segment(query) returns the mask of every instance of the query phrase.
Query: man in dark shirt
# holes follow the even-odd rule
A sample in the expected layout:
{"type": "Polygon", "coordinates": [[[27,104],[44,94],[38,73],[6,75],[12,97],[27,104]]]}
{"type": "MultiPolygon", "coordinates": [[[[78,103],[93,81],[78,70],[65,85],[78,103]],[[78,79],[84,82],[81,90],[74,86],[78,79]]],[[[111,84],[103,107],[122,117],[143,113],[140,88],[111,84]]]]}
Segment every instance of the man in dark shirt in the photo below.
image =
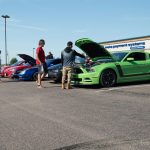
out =
{"type": "Polygon", "coordinates": [[[67,75],[67,86],[66,88],[69,89],[72,87],[70,85],[71,81],[71,76],[72,70],[75,60],[75,56],[79,56],[80,57],[85,58],[85,56],[81,54],[76,52],[76,51],[72,49],[73,45],[73,44],[70,40],[67,44],[67,46],[61,53],[61,57],[63,69],[62,76],[62,89],[65,89],[65,81],[67,75]]]}
{"type": "Polygon", "coordinates": [[[53,59],[54,58],[52,53],[50,51],[49,53],[46,57],[46,59],[53,59]]]}

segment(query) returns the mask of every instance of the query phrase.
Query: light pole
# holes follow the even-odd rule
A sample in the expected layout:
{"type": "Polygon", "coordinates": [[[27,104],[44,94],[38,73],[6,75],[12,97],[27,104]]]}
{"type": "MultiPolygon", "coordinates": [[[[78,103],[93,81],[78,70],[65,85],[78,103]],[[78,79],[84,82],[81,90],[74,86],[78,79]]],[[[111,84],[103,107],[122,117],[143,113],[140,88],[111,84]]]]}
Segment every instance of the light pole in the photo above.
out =
{"type": "Polygon", "coordinates": [[[5,19],[5,61],[7,66],[7,58],[8,54],[7,49],[7,42],[6,29],[6,19],[11,17],[7,15],[2,15],[1,17],[5,19]]]}
{"type": "Polygon", "coordinates": [[[33,59],[34,57],[34,52],[35,48],[33,48],[33,59]]]}

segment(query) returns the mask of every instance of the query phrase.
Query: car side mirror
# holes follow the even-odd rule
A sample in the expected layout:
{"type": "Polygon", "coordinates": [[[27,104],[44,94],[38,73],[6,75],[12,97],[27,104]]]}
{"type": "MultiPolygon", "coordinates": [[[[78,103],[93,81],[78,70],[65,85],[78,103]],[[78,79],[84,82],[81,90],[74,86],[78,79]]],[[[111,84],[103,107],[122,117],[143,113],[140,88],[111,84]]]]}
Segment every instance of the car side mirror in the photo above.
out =
{"type": "Polygon", "coordinates": [[[127,61],[134,61],[134,58],[130,58],[132,57],[128,58],[127,57],[127,61]]]}

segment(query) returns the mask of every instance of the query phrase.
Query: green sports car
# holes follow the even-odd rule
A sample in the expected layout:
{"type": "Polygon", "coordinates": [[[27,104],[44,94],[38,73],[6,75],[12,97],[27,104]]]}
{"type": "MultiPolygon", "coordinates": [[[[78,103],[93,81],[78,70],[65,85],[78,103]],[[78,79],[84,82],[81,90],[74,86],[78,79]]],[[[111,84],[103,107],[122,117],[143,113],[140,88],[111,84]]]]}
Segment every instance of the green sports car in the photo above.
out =
{"type": "Polygon", "coordinates": [[[136,51],[128,51],[109,53],[104,47],[93,41],[87,38],[76,40],[75,45],[78,47],[88,55],[92,60],[92,64],[90,65],[84,65],[79,67],[79,66],[74,68],[73,78],[72,80],[74,85],[91,85],[98,84],[102,86],[103,87],[111,87],[118,83],[129,82],[137,81],[150,80],[150,54],[146,52],[138,50],[136,51]]]}

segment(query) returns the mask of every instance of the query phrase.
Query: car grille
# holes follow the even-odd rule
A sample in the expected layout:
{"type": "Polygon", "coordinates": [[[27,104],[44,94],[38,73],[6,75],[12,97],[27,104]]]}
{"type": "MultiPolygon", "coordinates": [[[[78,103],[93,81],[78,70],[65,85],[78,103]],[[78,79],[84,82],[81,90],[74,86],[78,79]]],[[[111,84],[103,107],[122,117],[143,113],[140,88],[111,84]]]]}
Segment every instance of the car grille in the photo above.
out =
{"type": "Polygon", "coordinates": [[[72,78],[72,81],[78,81],[78,82],[83,80],[80,78],[72,78]]]}
{"type": "Polygon", "coordinates": [[[73,71],[73,73],[78,74],[83,73],[83,71],[79,68],[74,68],[73,71]]]}

